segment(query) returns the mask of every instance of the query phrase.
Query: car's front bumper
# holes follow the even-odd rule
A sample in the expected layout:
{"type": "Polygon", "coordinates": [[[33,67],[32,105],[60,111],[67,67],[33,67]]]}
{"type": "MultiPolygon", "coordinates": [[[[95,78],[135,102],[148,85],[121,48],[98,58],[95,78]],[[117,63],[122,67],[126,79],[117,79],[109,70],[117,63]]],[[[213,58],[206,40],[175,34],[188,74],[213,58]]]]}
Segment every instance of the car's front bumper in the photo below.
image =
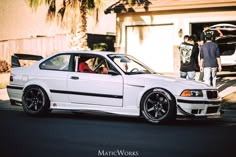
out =
{"type": "Polygon", "coordinates": [[[191,100],[177,99],[177,116],[195,117],[199,117],[214,118],[222,118],[221,107],[222,100],[219,98],[215,100],[205,100],[199,101],[201,100],[195,101],[197,100],[191,100]]]}

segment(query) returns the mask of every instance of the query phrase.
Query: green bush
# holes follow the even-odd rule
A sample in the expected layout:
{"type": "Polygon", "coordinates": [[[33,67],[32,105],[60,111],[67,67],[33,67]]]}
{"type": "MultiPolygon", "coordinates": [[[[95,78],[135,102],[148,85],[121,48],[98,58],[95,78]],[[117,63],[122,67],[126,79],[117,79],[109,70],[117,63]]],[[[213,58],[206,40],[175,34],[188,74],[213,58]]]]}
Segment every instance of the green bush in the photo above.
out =
{"type": "Polygon", "coordinates": [[[0,73],[5,73],[10,72],[10,65],[4,60],[0,60],[0,73]]]}
{"type": "Polygon", "coordinates": [[[95,43],[97,44],[93,44],[92,47],[93,47],[92,50],[102,51],[106,51],[108,49],[108,45],[105,43],[95,43]]]}

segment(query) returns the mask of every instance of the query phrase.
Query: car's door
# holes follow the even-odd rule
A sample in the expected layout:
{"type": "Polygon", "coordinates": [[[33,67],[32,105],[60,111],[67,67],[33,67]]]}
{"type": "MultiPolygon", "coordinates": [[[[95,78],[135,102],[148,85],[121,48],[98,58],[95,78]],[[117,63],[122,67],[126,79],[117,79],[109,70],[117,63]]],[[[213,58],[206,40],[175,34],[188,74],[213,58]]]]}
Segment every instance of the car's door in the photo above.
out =
{"type": "MultiPolygon", "coordinates": [[[[96,105],[111,106],[122,106],[123,96],[123,80],[122,75],[118,74],[117,75],[107,74],[98,74],[97,72],[98,66],[102,66],[102,64],[98,65],[100,64],[95,63],[95,60],[102,60],[106,59],[100,56],[96,56],[93,58],[93,56],[90,56],[93,60],[92,66],[90,66],[92,70],[96,70],[96,72],[94,73],[78,72],[75,70],[75,72],[71,72],[68,76],[68,91],[70,91],[70,93],[69,98],[70,102],[78,104],[96,105]]],[[[80,64],[78,63],[77,62],[76,66],[80,64]]],[[[104,63],[106,62],[102,62],[100,63],[104,63]]]]}
{"type": "Polygon", "coordinates": [[[37,80],[41,80],[42,84],[42,86],[48,88],[48,91],[49,89],[51,94],[50,97],[51,101],[60,102],[66,102],[68,101],[67,86],[67,80],[68,74],[70,74],[72,70],[71,60],[71,54],[67,53],[66,54],[62,54],[56,55],[48,59],[41,63],[39,67],[40,69],[41,70],[34,74],[35,77],[37,77],[37,80]]]}

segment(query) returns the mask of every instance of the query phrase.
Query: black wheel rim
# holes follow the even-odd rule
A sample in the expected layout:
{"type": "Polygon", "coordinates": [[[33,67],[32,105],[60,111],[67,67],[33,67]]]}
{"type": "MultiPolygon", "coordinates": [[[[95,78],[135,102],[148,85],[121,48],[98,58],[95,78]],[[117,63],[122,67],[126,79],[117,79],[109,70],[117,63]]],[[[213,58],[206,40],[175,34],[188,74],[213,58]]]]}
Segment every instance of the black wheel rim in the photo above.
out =
{"type": "Polygon", "coordinates": [[[36,112],[41,110],[43,108],[45,101],[44,95],[42,91],[40,89],[36,88],[32,88],[28,90],[27,90],[25,94],[24,95],[24,103],[27,110],[30,111],[36,112]]]}
{"type": "Polygon", "coordinates": [[[170,106],[170,102],[168,98],[164,93],[154,92],[152,93],[151,93],[147,96],[145,101],[144,104],[144,111],[149,119],[156,121],[163,119],[168,113],[169,111],[170,106]]]}

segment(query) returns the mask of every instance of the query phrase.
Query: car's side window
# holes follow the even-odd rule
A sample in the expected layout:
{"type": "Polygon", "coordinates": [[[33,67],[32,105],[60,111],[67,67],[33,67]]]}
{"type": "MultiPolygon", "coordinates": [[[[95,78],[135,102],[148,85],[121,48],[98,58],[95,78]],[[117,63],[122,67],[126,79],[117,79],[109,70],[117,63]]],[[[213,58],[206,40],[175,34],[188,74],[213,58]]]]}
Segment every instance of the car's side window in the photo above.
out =
{"type": "Polygon", "coordinates": [[[74,60],[75,64],[74,64],[73,68],[75,72],[79,72],[95,74],[109,74],[109,70],[116,71],[114,67],[109,63],[107,59],[102,56],[98,55],[90,54],[79,54],[74,56],[74,60]]]}
{"type": "Polygon", "coordinates": [[[70,56],[72,55],[68,54],[61,54],[63,55],[59,55],[49,59],[42,63],[40,66],[41,69],[52,70],[68,71],[69,70],[70,56]]]}

